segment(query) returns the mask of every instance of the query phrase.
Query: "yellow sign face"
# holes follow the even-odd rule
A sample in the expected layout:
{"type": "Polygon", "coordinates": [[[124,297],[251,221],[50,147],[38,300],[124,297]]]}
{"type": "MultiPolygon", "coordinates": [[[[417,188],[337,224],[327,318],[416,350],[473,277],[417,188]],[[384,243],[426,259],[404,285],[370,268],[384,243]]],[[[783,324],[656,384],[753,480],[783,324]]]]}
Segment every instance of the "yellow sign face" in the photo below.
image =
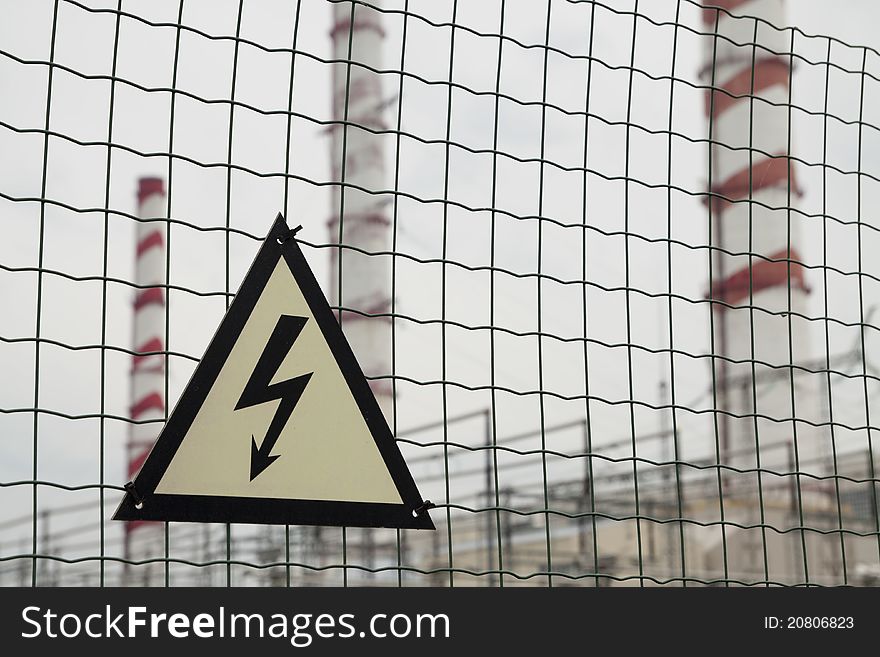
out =
{"type": "Polygon", "coordinates": [[[214,384],[155,491],[170,494],[219,495],[369,502],[403,503],[341,371],[284,259],[278,262],[260,298],[214,384]],[[272,452],[279,458],[251,481],[247,464],[251,456],[252,436],[260,443],[280,405],[279,400],[235,410],[239,398],[279,319],[282,315],[306,318],[301,332],[273,378],[273,383],[312,373],[299,400],[283,428],[272,452]]]}
{"type": "Polygon", "coordinates": [[[422,500],[380,410],[329,307],[284,219],[279,216],[216,334],[140,472],[130,485],[115,518],[123,520],[173,520],[434,528],[426,510],[432,505],[422,500]]]}

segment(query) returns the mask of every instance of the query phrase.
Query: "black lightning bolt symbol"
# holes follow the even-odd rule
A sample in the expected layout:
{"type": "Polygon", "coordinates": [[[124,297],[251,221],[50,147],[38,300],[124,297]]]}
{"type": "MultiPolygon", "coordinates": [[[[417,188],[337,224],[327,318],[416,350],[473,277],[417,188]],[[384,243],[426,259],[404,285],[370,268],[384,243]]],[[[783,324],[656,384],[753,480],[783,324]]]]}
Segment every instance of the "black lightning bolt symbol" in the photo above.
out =
{"type": "Polygon", "coordinates": [[[282,431],[303,393],[313,373],[306,374],[273,384],[270,383],[301,332],[308,318],[304,317],[281,315],[236,405],[235,410],[246,408],[271,401],[281,400],[259,449],[252,434],[252,441],[250,475],[251,482],[281,455],[270,455],[282,431]]]}

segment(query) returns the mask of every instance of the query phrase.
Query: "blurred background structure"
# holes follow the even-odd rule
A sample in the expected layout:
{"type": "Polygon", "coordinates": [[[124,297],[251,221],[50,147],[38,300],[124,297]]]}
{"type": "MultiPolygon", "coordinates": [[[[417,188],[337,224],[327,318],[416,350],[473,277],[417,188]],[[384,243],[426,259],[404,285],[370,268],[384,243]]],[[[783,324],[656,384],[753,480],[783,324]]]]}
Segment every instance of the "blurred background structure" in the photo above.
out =
{"type": "Polygon", "coordinates": [[[764,0],[507,0],[467,3],[450,0],[44,0],[11,4],[0,30],[0,302],[0,585],[750,586],[880,584],[877,458],[880,260],[880,73],[876,3],[764,0]],[[357,355],[431,512],[438,531],[114,522],[108,520],[184,387],[278,210],[287,216],[357,355]]]}

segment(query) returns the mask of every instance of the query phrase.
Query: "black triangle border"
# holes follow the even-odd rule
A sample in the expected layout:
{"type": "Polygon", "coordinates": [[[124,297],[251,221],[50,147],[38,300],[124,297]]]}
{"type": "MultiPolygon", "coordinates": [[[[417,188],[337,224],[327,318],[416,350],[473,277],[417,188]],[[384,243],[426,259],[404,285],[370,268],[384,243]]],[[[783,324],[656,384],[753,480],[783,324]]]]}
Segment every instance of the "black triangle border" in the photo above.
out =
{"type": "Polygon", "coordinates": [[[436,529],[426,509],[433,505],[423,500],[362,371],[328,303],[283,216],[279,213],[240,288],[168,420],[113,516],[114,521],[170,521],[436,529]],[[280,258],[285,260],[338,364],[400,494],[404,504],[215,496],[158,494],[155,490],[220,373],[231,350],[240,335],[280,258]]]}

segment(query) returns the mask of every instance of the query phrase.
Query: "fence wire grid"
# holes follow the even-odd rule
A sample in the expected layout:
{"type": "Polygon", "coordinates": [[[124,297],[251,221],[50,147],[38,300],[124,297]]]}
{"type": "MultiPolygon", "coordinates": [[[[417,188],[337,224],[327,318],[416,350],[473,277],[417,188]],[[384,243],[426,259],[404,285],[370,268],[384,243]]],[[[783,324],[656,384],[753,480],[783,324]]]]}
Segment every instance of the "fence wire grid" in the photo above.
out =
{"type": "Polygon", "coordinates": [[[0,30],[0,226],[0,363],[0,581],[5,585],[686,586],[869,585],[880,582],[880,530],[875,453],[880,374],[877,368],[880,225],[880,51],[803,31],[793,21],[738,14],[738,2],[604,0],[462,2],[417,0],[42,0],[8,5],[0,30]],[[158,434],[164,419],[131,419],[132,356],[163,356],[165,409],[173,408],[279,209],[288,219],[347,334],[365,325],[388,327],[386,369],[366,374],[389,398],[388,421],[424,498],[433,500],[436,531],[169,523],[130,531],[110,519],[129,477],[127,443],[133,426],[147,424],[158,434]],[[132,341],[137,226],[147,223],[166,230],[163,349],[143,352],[132,341]],[[145,175],[162,178],[167,195],[161,218],[137,213],[136,182],[145,175]],[[346,289],[360,284],[346,266],[377,271],[389,304],[362,304],[346,289]],[[344,227],[356,208],[383,218],[369,242],[344,227]],[[350,111],[362,86],[379,94],[368,118],[350,111]],[[374,53],[357,40],[359,21],[370,22],[374,53]]]}

